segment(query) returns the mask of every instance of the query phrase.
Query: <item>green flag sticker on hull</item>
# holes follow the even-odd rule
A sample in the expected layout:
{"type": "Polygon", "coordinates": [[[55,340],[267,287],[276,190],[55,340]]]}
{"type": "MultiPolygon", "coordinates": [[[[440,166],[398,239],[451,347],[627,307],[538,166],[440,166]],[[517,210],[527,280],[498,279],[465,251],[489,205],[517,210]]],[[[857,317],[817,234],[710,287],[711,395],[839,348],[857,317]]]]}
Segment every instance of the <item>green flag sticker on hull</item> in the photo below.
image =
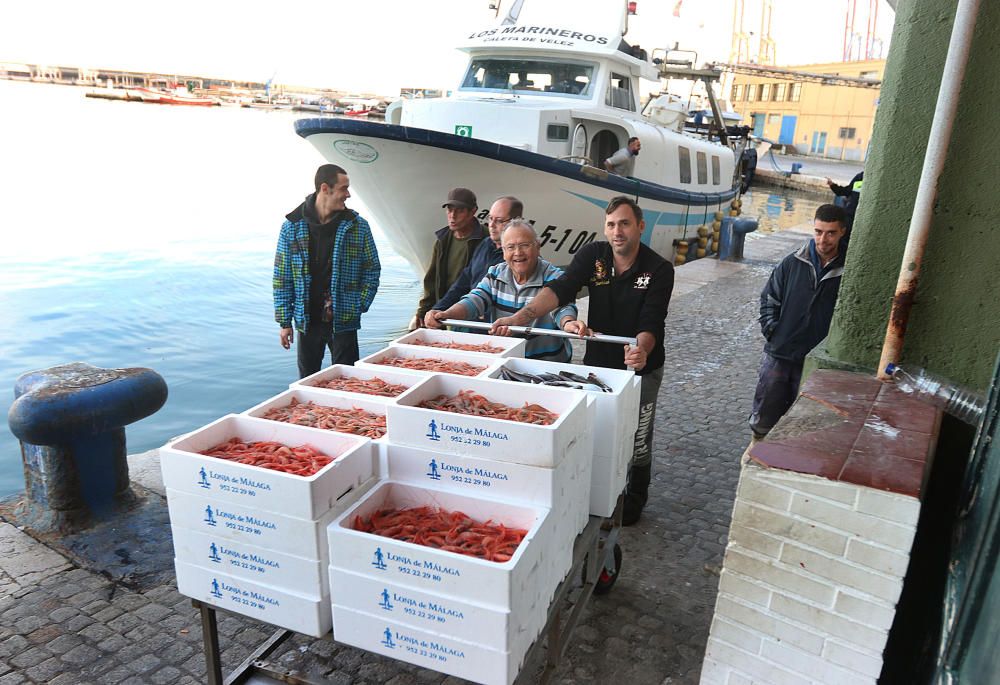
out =
{"type": "Polygon", "coordinates": [[[455,125],[454,133],[458,136],[463,137],[472,137],[472,125],[455,125]]]}

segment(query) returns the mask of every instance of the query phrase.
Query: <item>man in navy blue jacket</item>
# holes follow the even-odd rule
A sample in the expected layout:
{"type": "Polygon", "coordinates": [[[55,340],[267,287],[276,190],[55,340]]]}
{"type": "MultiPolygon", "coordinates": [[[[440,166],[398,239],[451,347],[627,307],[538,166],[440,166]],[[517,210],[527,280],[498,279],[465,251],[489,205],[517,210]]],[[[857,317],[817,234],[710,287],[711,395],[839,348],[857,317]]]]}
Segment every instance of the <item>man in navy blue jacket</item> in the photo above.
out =
{"type": "Polygon", "coordinates": [[[818,208],[814,217],[814,238],[793,253],[784,258],[773,271],[761,294],[759,320],[765,343],[749,423],[755,438],[764,437],[791,406],[797,396],[805,357],[828,333],[844,267],[844,245],[841,241],[845,234],[846,215],[843,208],[826,203],[818,208]]]}
{"type": "Polygon", "coordinates": [[[489,239],[483,241],[478,245],[469,262],[442,298],[435,303],[432,308],[425,316],[425,327],[435,327],[427,321],[432,320],[436,323],[435,313],[448,309],[480,283],[490,267],[503,261],[503,254],[500,244],[500,234],[508,222],[523,216],[523,203],[514,196],[505,196],[497,199],[490,208],[488,218],[489,239]]]}

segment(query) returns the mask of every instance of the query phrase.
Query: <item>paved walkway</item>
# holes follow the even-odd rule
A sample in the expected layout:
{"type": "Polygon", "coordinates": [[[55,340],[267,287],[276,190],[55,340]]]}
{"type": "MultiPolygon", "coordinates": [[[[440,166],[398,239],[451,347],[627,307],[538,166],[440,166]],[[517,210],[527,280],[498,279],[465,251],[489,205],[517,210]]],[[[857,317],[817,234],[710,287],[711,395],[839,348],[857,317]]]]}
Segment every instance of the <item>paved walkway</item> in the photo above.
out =
{"type": "MultiPolygon", "coordinates": [[[[621,576],[610,594],[592,600],[555,680],[562,685],[625,682],[631,685],[697,683],[712,613],[738,472],[738,459],[749,441],[745,425],[762,343],[756,324],[758,294],[772,266],[805,238],[800,232],[749,237],[745,261],[737,265],[701,259],[681,267],[667,323],[667,371],[658,406],[651,499],[640,523],[622,532],[623,564],[621,576]]],[[[192,604],[158,574],[130,574],[117,569],[88,570],[83,559],[70,560],[7,523],[0,522],[0,684],[45,683],[52,685],[189,684],[206,682],[200,624],[192,604]]],[[[421,683],[455,685],[462,681],[323,640],[296,636],[284,645],[271,660],[298,674],[323,683],[404,685],[421,683]]],[[[220,613],[219,627],[224,669],[228,672],[274,631],[268,626],[220,613]]],[[[149,488],[152,504],[160,506],[161,485],[155,456],[131,460],[133,480],[149,488]]],[[[169,532],[163,529],[163,545],[169,545],[169,532]]]]}

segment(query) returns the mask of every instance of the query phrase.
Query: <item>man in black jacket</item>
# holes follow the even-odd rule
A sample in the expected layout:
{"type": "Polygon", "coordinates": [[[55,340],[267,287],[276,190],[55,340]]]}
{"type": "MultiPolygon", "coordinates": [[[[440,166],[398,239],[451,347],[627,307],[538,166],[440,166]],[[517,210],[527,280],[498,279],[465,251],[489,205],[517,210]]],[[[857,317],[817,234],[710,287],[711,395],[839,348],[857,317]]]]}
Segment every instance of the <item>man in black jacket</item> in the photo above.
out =
{"type": "Polygon", "coordinates": [[[828,333],[844,267],[843,239],[846,219],[843,208],[827,203],[819,207],[814,215],[814,238],[793,253],[785,257],[773,271],[761,294],[759,323],[766,341],[760,367],[749,423],[755,439],[765,436],[790,407],[797,396],[804,358],[828,333]]]}
{"type": "Polygon", "coordinates": [[[566,323],[564,331],[590,337],[595,330],[605,334],[637,338],[636,346],[587,341],[584,365],[621,369],[630,368],[641,378],[639,413],[623,506],[622,523],[630,526],[637,522],[647,501],[651,475],[653,430],[658,393],[663,378],[665,321],[674,281],[673,266],[641,241],[645,225],[640,206],[629,197],[619,196],[612,199],[605,210],[604,241],[595,241],[580,248],[562,276],[542,289],[531,302],[514,315],[496,320],[491,333],[503,335],[509,333],[508,326],[529,324],[533,320],[574,299],[578,291],[586,285],[589,295],[588,316],[590,323],[579,320],[566,323]]]}

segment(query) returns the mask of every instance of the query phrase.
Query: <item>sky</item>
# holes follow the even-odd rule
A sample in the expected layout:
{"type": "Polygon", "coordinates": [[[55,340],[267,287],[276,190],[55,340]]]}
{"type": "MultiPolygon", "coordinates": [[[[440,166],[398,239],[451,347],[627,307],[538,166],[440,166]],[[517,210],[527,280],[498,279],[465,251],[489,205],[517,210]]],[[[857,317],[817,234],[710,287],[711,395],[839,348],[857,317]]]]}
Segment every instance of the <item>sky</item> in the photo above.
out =
{"type": "MultiPolygon", "coordinates": [[[[466,58],[452,47],[468,30],[488,26],[495,16],[487,0],[328,0],[324,3],[293,0],[262,2],[258,0],[173,0],[169,3],[138,3],[119,0],[50,0],[44,3],[24,2],[5,3],[0,31],[0,61],[180,73],[291,84],[396,95],[400,87],[454,88],[466,58]]],[[[675,41],[698,52],[699,61],[727,61],[733,25],[733,0],[638,0],[638,14],[631,19],[629,41],[647,49],[672,46],[675,41]]],[[[845,0],[773,0],[772,29],[778,65],[839,61],[843,49],[845,0]]],[[[755,53],[760,32],[762,0],[745,0],[745,30],[752,31],[751,48],[755,53]]],[[[878,33],[887,48],[894,13],[884,0],[878,0],[878,33]]],[[[859,18],[855,25],[863,33],[868,2],[857,0],[859,18]]]]}

